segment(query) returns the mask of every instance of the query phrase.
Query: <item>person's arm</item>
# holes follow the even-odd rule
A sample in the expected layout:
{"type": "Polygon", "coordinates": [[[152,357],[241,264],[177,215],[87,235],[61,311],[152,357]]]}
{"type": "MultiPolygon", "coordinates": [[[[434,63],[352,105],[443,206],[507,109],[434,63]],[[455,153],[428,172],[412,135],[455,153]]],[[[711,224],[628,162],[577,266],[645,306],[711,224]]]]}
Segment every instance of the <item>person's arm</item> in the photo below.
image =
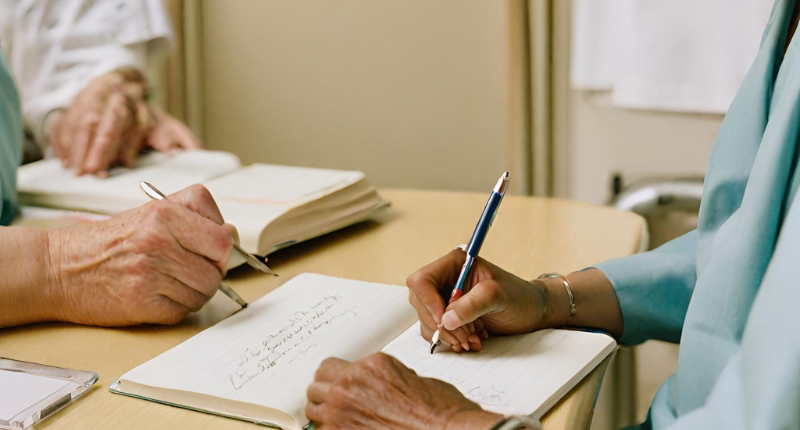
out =
{"type": "MultiPolygon", "coordinates": [[[[716,428],[733,430],[758,429],[800,429],[800,336],[798,332],[797,317],[800,313],[800,291],[797,287],[797,280],[800,276],[800,266],[796,263],[800,252],[800,242],[794,239],[800,235],[800,225],[787,218],[779,241],[749,313],[739,351],[734,354],[720,374],[703,406],[677,417],[674,408],[664,406],[672,402],[655,402],[651,412],[652,427],[668,430],[696,430],[716,428]]],[[[673,396],[670,387],[664,387],[664,396],[673,396]]]]}
{"type": "Polygon", "coordinates": [[[611,334],[618,339],[623,333],[623,320],[618,298],[611,283],[604,273],[595,267],[585,270],[564,275],[570,285],[574,296],[573,301],[576,307],[576,311],[570,322],[570,305],[569,296],[563,282],[557,278],[537,280],[533,281],[542,285],[546,292],[547,311],[541,328],[554,328],[571,326],[598,329],[611,334]]]}
{"type": "Polygon", "coordinates": [[[692,232],[650,252],[610,261],[589,269],[565,275],[574,294],[575,313],[570,323],[570,305],[567,290],[560,279],[526,281],[480,258],[476,259],[462,297],[445,308],[444,296],[448,298],[465,259],[464,251],[455,250],[411,275],[407,280],[410,301],[417,311],[421,324],[422,335],[428,340],[436,329],[440,329],[440,338],[452,346],[455,351],[480,350],[481,340],[487,338],[489,333],[506,334],[524,333],[546,328],[572,326],[604,330],[618,337],[625,343],[637,343],[650,338],[675,342],[679,340],[680,332],[695,282],[696,232],[692,232]]]}
{"type": "Polygon", "coordinates": [[[51,320],[55,319],[55,307],[53,290],[54,280],[51,261],[48,249],[48,240],[46,231],[33,228],[11,227],[0,227],[0,286],[0,327],[14,326],[51,320]]]}
{"type": "MultiPolygon", "coordinates": [[[[669,242],[652,251],[602,263],[595,266],[609,281],[618,302],[624,324],[621,340],[624,344],[636,344],[652,339],[676,343],[679,342],[684,320],[697,278],[696,265],[697,231],[695,230],[669,242]]],[[[573,289],[577,295],[582,294],[584,287],[579,272],[571,275],[567,279],[577,279],[573,289]]],[[[576,301],[582,310],[595,306],[591,297],[583,298],[576,297],[576,301]]],[[[595,324],[591,325],[575,324],[579,326],[603,328],[595,324]]]]}
{"type": "Polygon", "coordinates": [[[199,310],[208,299],[214,295],[224,275],[233,240],[209,192],[201,186],[193,186],[172,195],[169,200],[152,202],[101,222],[84,224],[48,231],[15,227],[0,228],[0,328],[45,321],[61,321],[104,326],[121,326],[145,323],[173,324],[178,322],[189,312],[199,310]]]}
{"type": "MultiPolygon", "coordinates": [[[[16,23],[20,37],[14,39],[14,49],[30,57],[39,55],[42,66],[28,71],[26,64],[13,65],[20,84],[24,120],[44,154],[59,157],[64,165],[74,167],[78,174],[87,173],[105,177],[109,167],[116,164],[132,167],[139,152],[146,146],[161,151],[202,148],[202,144],[186,126],[167,113],[148,105],[146,96],[150,91],[145,75],[155,56],[161,58],[170,45],[171,33],[165,11],[159,0],[128,1],[119,7],[102,2],[86,2],[73,20],[65,23],[72,26],[47,49],[42,49],[40,38],[29,36],[42,32],[41,21],[49,22],[61,17],[46,16],[44,20],[24,19],[16,23]]],[[[46,6],[40,5],[42,15],[54,12],[46,6]]]]}
{"type": "Polygon", "coordinates": [[[88,86],[89,82],[112,71],[122,69],[134,69],[143,72],[147,71],[150,54],[164,54],[172,36],[161,0],[134,0],[125,2],[120,6],[103,2],[80,1],[79,10],[64,12],[45,2],[22,6],[15,5],[16,10],[22,7],[29,8],[28,13],[12,13],[11,16],[22,16],[14,24],[13,50],[19,52],[14,58],[31,58],[35,67],[23,62],[12,64],[21,92],[23,112],[26,124],[33,133],[43,152],[47,154],[49,127],[60,110],[67,109],[78,93],[88,86]],[[48,25],[58,25],[60,36],[43,45],[42,33],[49,31],[48,25]]]}

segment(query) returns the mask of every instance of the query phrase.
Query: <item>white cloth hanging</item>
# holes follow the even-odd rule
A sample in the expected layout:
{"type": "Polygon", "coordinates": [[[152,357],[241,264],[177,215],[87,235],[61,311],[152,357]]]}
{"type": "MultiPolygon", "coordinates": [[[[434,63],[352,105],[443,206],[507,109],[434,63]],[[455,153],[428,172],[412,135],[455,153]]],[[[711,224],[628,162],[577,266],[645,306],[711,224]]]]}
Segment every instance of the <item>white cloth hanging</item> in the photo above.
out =
{"type": "Polygon", "coordinates": [[[573,0],[572,59],[571,80],[574,88],[582,90],[610,90],[612,104],[624,108],[710,113],[725,113],[758,51],[762,33],[774,0],[573,0]]]}

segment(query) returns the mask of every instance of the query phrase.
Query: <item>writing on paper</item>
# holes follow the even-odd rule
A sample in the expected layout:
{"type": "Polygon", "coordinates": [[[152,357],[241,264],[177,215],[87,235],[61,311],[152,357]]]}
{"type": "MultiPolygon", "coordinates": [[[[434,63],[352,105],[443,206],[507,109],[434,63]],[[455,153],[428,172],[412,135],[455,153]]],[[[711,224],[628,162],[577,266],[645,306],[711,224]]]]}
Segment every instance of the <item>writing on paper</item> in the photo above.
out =
{"type": "Polygon", "coordinates": [[[263,374],[269,374],[278,370],[282,365],[290,363],[299,357],[305,356],[318,345],[315,340],[332,330],[342,322],[357,315],[355,310],[342,305],[342,297],[337,295],[326,295],[320,299],[307,303],[302,309],[296,310],[289,319],[274,329],[267,332],[262,338],[248,344],[235,360],[235,371],[227,376],[235,390],[239,390],[249,382],[263,374]]]}

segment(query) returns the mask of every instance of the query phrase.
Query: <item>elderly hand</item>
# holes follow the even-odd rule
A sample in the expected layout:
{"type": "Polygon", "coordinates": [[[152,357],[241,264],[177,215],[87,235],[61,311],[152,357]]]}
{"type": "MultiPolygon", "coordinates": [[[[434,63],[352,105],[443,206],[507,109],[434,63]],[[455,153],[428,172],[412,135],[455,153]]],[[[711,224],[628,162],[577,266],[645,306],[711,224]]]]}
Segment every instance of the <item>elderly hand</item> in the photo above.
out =
{"type": "Polygon", "coordinates": [[[407,277],[409,300],[419,315],[422,336],[430,342],[433,333],[441,324],[440,338],[451,345],[454,351],[470,350],[477,351],[481,349],[481,340],[488,338],[489,333],[508,334],[528,333],[542,327],[545,315],[545,290],[538,283],[526,281],[480,258],[476,258],[464,287],[464,295],[445,308],[445,298],[449,298],[466,258],[466,252],[456,249],[407,277]]]}
{"type": "Polygon", "coordinates": [[[182,149],[202,149],[203,145],[190,129],[180,121],[161,109],[154,107],[151,110],[155,119],[155,124],[151,131],[147,137],[146,142],[150,147],[157,151],[164,152],[171,152],[182,149]]]}
{"type": "Polygon", "coordinates": [[[305,411],[308,418],[314,422],[319,430],[417,430],[438,429],[481,430],[500,420],[499,415],[483,411],[478,405],[464,397],[454,386],[438,380],[418,377],[414,372],[392,357],[381,352],[352,363],[336,358],[327,358],[320,366],[307,392],[308,402],[305,411]]]}
{"type": "Polygon", "coordinates": [[[143,323],[175,324],[191,311],[197,311],[215,293],[224,274],[233,241],[231,233],[222,226],[223,219],[210,193],[202,186],[196,185],[171,195],[170,200],[156,201],[118,215],[104,222],[80,225],[48,232],[48,244],[52,282],[52,319],[92,325],[121,326],[143,323]]]}
{"type": "Polygon", "coordinates": [[[145,101],[147,86],[144,76],[136,70],[125,69],[111,72],[94,79],[75,98],[68,108],[54,118],[49,130],[50,145],[65,167],[75,167],[78,175],[87,173],[106,178],[108,168],[116,163],[132,168],[137,156],[146,145],[160,151],[169,151],[180,148],[189,149],[201,149],[202,145],[188,128],[170,115],[156,108],[150,108],[145,101]]]}

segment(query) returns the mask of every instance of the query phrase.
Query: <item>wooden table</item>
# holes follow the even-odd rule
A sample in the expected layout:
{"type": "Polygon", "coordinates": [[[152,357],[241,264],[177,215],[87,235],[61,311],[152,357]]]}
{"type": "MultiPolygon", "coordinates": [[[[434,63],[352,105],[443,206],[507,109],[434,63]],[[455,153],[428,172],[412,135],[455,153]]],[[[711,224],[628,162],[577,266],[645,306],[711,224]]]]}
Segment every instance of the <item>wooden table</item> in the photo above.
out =
{"type": "MultiPolygon", "coordinates": [[[[260,274],[246,266],[232,271],[228,278],[229,284],[248,301],[254,301],[300,273],[308,272],[404,286],[407,275],[469,239],[487,194],[391,190],[384,190],[380,193],[393,203],[392,208],[371,221],[280,251],[270,256],[270,265],[281,276],[273,277],[260,274]]],[[[228,429],[258,429],[255,425],[111,394],[107,387],[125,372],[171,348],[220,320],[212,309],[205,309],[173,327],[147,326],[119,329],[87,327],[64,324],[43,324],[0,330],[0,356],[63,367],[97,371],[101,378],[82,399],[40,424],[39,429],[228,429]]],[[[639,216],[613,209],[574,202],[507,196],[482,250],[482,256],[525,278],[533,278],[546,271],[567,272],[604,260],[634,253],[639,250],[644,224],[639,216]]],[[[576,387],[543,418],[544,429],[586,429],[590,421],[596,393],[605,368],[598,368],[576,387]]]]}

